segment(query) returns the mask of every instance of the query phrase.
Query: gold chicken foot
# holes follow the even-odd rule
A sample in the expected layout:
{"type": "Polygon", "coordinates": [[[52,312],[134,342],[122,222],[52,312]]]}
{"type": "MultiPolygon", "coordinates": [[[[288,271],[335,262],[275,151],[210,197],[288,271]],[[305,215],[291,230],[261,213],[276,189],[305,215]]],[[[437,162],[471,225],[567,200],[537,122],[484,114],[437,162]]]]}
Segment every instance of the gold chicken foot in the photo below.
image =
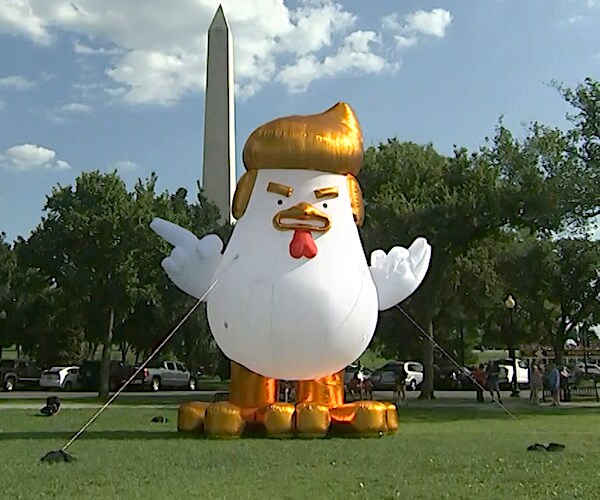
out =
{"type": "Polygon", "coordinates": [[[378,435],[395,432],[398,427],[398,419],[396,407],[392,404],[373,401],[361,401],[344,404],[344,370],[332,375],[311,381],[301,381],[296,384],[296,434],[300,437],[323,437],[327,435],[350,435],[361,436],[378,435]]]}
{"type": "Polygon", "coordinates": [[[179,407],[178,420],[178,430],[182,432],[204,432],[208,437],[229,438],[238,438],[245,432],[258,432],[272,438],[321,438],[330,435],[378,436],[386,433],[394,433],[398,428],[398,416],[395,404],[373,401],[361,401],[344,404],[343,372],[311,381],[296,382],[296,404],[277,402],[277,381],[256,374],[233,362],[230,401],[213,403],[201,402],[186,402],[179,407]]]}

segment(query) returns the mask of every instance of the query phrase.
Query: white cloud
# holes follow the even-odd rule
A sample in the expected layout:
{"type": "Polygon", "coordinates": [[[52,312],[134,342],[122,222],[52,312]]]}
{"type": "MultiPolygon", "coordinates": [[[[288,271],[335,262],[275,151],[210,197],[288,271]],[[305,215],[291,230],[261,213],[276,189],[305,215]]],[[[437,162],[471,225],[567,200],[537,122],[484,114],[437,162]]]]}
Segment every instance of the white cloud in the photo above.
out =
{"type": "Polygon", "coordinates": [[[389,63],[382,57],[371,52],[371,45],[376,42],[376,34],[372,32],[355,31],[346,37],[342,46],[334,55],[325,56],[321,61],[311,54],[300,58],[296,63],[284,67],[276,79],[288,86],[291,92],[297,93],[305,91],[313,80],[324,77],[330,77],[354,71],[361,73],[379,73],[390,68],[389,63]]]}
{"type": "Polygon", "coordinates": [[[452,16],[450,12],[444,9],[437,8],[429,12],[421,10],[410,14],[406,16],[407,25],[408,29],[422,34],[435,36],[439,38],[444,38],[447,27],[451,24],[452,16]]]}
{"type": "Polygon", "coordinates": [[[567,24],[576,24],[584,20],[585,18],[585,16],[578,14],[570,17],[564,22],[567,24]]]}
{"type": "Polygon", "coordinates": [[[90,105],[78,102],[71,102],[61,105],[57,110],[58,112],[65,113],[87,113],[91,112],[93,108],[90,105]]]}
{"type": "Polygon", "coordinates": [[[127,160],[121,160],[112,163],[107,166],[108,170],[111,171],[117,170],[120,171],[129,171],[136,170],[142,167],[133,161],[127,160]]]}
{"type": "Polygon", "coordinates": [[[61,160],[57,160],[53,168],[55,170],[67,170],[72,168],[72,167],[68,162],[61,160]]]}
{"type": "Polygon", "coordinates": [[[25,36],[29,38],[37,44],[46,45],[50,44],[51,38],[45,26],[47,21],[37,15],[31,2],[27,0],[2,0],[0,3],[0,33],[5,33],[25,36]]]}
{"type": "Polygon", "coordinates": [[[19,172],[35,170],[39,169],[60,170],[70,169],[71,167],[66,161],[58,159],[55,151],[38,145],[28,144],[22,144],[13,146],[5,150],[0,156],[0,166],[8,170],[19,172]]]}
{"type": "Polygon", "coordinates": [[[166,9],[164,0],[146,0],[139,2],[111,0],[9,0],[0,13],[0,25],[9,33],[27,37],[37,43],[50,43],[50,31],[57,30],[75,34],[74,51],[81,59],[102,55],[96,63],[103,64],[107,79],[98,95],[135,104],[172,104],[188,94],[203,90],[205,79],[207,29],[218,6],[222,3],[231,26],[234,39],[236,88],[240,97],[249,97],[273,82],[285,84],[291,92],[302,92],[315,80],[348,74],[359,75],[397,70],[401,62],[397,47],[405,49],[414,45],[420,36],[443,37],[451,21],[451,13],[445,9],[420,10],[404,16],[400,24],[398,14],[388,16],[382,38],[372,29],[361,29],[358,17],[339,0],[299,0],[292,5],[284,0],[172,0],[166,9]]]}
{"type": "Polygon", "coordinates": [[[0,78],[0,88],[7,88],[17,90],[25,90],[34,87],[35,83],[25,78],[25,77],[13,75],[14,76],[9,76],[0,78]]]}
{"type": "Polygon", "coordinates": [[[291,25],[282,38],[281,43],[276,49],[280,51],[290,51],[301,55],[317,51],[332,44],[332,39],[334,35],[352,28],[356,21],[355,15],[343,10],[342,5],[331,3],[313,3],[302,6],[295,11],[290,11],[290,19],[291,25]]]}
{"type": "Polygon", "coordinates": [[[391,14],[383,19],[383,28],[395,33],[394,37],[397,43],[398,47],[403,49],[411,47],[417,44],[420,36],[433,36],[439,38],[445,37],[447,30],[452,22],[452,14],[446,9],[436,8],[428,12],[421,10],[407,14],[401,22],[398,13],[391,14]]]}
{"type": "Polygon", "coordinates": [[[122,94],[127,102],[138,104],[149,102],[160,104],[169,104],[179,99],[191,89],[200,89],[204,82],[204,74],[203,61],[194,54],[185,54],[175,55],[157,51],[145,51],[135,50],[129,52],[120,59],[119,65],[108,70],[106,74],[121,86],[111,90],[122,94]]]}
{"type": "Polygon", "coordinates": [[[122,54],[124,50],[114,47],[109,49],[101,47],[98,48],[94,48],[81,43],[77,40],[74,44],[74,53],[82,55],[113,55],[122,54]]]}
{"type": "Polygon", "coordinates": [[[43,81],[48,82],[52,81],[58,78],[58,77],[56,74],[48,72],[41,72],[40,75],[40,77],[43,81]]]}

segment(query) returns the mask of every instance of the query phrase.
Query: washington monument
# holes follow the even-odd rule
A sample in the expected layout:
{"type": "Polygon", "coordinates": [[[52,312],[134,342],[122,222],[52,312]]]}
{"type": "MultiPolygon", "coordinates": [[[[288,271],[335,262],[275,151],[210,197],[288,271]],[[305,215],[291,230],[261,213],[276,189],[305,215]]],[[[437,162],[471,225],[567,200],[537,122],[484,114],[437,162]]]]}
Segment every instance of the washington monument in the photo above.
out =
{"type": "Polygon", "coordinates": [[[220,5],[208,29],[208,40],[206,74],[203,168],[202,185],[206,197],[220,209],[220,223],[232,223],[231,205],[236,183],[235,138],[233,59],[233,42],[228,22],[220,5]]]}

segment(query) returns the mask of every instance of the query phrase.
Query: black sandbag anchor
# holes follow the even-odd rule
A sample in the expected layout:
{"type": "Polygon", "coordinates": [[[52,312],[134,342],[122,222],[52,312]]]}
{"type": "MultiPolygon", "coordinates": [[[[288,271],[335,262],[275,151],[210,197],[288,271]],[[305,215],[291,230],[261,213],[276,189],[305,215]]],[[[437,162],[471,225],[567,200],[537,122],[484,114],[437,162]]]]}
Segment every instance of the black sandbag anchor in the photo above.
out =
{"type": "Polygon", "coordinates": [[[42,415],[47,416],[53,416],[59,412],[61,403],[59,398],[56,396],[51,396],[46,399],[46,405],[40,411],[42,415]]]}
{"type": "Polygon", "coordinates": [[[527,449],[529,451],[539,451],[556,452],[565,450],[565,445],[557,443],[549,443],[547,446],[539,443],[531,444],[527,449]]]}
{"type": "Polygon", "coordinates": [[[151,419],[152,424],[153,423],[166,423],[169,421],[168,418],[161,416],[156,416],[151,419]]]}
{"type": "Polygon", "coordinates": [[[74,456],[68,454],[62,450],[54,450],[49,452],[40,459],[40,461],[49,463],[70,462],[77,460],[74,456]]]}

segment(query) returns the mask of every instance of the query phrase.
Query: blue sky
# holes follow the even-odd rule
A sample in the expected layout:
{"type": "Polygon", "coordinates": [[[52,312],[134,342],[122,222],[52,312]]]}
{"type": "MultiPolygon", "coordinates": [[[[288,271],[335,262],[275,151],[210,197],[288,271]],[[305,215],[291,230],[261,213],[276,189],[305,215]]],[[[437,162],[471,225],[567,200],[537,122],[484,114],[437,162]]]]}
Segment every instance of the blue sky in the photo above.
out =
{"type": "MultiPolygon", "coordinates": [[[[222,0],[234,37],[236,77],[236,120],[238,175],[243,169],[239,156],[246,138],[256,126],[277,116],[321,112],[341,99],[351,104],[360,119],[367,146],[391,137],[423,143],[432,142],[441,153],[450,153],[454,144],[475,149],[492,133],[500,115],[511,129],[521,132],[523,123],[534,119],[550,125],[566,126],[564,116],[568,108],[548,82],[555,79],[572,87],[589,75],[600,80],[600,0],[572,0],[336,1],[222,0]]],[[[167,3],[160,0],[0,0],[0,229],[11,239],[28,234],[40,220],[45,197],[57,183],[68,185],[83,171],[117,169],[130,186],[136,179],[157,171],[160,189],[174,190],[182,185],[193,191],[202,169],[202,155],[206,30],[220,1],[204,0],[171,0],[167,3]]]]}

